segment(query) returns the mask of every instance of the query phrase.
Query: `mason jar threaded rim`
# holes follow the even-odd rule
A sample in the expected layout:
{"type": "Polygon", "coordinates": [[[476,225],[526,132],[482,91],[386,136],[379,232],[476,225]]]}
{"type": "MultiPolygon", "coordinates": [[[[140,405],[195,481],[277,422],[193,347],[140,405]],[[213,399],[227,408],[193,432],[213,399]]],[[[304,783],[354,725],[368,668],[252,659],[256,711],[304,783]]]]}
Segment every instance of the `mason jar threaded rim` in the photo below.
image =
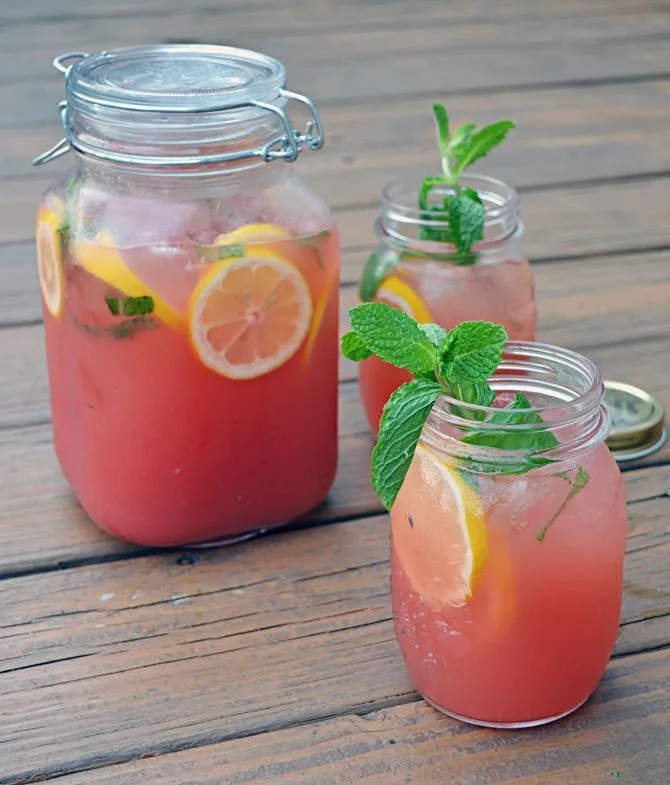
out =
{"type": "Polygon", "coordinates": [[[531,402],[531,408],[514,410],[524,422],[502,424],[488,421],[492,414],[502,412],[501,408],[464,403],[445,394],[440,396],[427,419],[421,438],[429,447],[455,457],[465,458],[483,465],[518,461],[520,456],[533,454],[553,461],[569,460],[590,450],[605,439],[610,427],[610,416],[604,404],[604,384],[597,366],[589,359],[573,351],[549,344],[521,341],[510,341],[505,344],[503,360],[489,383],[496,393],[522,393],[541,399],[541,404],[531,402]],[[484,434],[515,433],[533,434],[550,431],[559,439],[559,445],[549,448],[514,450],[474,446],[461,441],[453,432],[471,433],[475,430],[484,434]]]}
{"type": "MultiPolygon", "coordinates": [[[[375,231],[379,238],[395,246],[421,252],[428,256],[439,254],[455,254],[456,250],[450,243],[422,239],[417,236],[420,228],[448,229],[448,222],[426,218],[426,212],[418,207],[419,187],[409,187],[401,182],[394,182],[385,187],[382,194],[381,213],[375,224],[375,231]]],[[[491,253],[523,234],[523,224],[519,216],[519,197],[516,190],[502,181],[486,175],[467,174],[460,177],[460,185],[477,191],[485,206],[484,239],[473,246],[473,251],[477,253],[491,253]]],[[[454,189],[446,186],[434,186],[429,195],[442,197],[454,193],[454,189]]]]}

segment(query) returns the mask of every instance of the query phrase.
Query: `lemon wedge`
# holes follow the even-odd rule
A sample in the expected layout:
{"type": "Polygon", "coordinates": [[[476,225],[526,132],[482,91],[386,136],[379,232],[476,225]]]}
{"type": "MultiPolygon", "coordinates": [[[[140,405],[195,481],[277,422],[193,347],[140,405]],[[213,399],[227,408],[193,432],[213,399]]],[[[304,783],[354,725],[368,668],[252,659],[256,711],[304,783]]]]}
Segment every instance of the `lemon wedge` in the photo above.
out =
{"type": "Polygon", "coordinates": [[[59,229],[61,222],[61,216],[51,209],[44,207],[38,211],[36,230],[36,240],[38,264],[38,272],[41,291],[47,311],[54,317],[58,317],[62,309],[64,297],[64,280],[62,266],[62,247],[59,229]]]}
{"type": "Polygon", "coordinates": [[[299,271],[288,261],[268,251],[255,248],[253,255],[226,259],[212,266],[197,285],[190,300],[188,317],[192,344],[202,363],[220,374],[232,379],[251,379],[265,374],[280,367],[298,351],[309,330],[313,309],[309,286],[299,271]]]}
{"type": "Polygon", "coordinates": [[[429,310],[422,299],[407,283],[397,276],[391,275],[383,281],[376,293],[375,300],[384,302],[402,311],[419,323],[427,323],[432,321],[429,310]]]}
{"type": "Polygon", "coordinates": [[[400,566],[416,592],[430,605],[437,609],[464,605],[472,596],[479,575],[487,560],[488,548],[488,534],[484,510],[476,487],[464,478],[462,474],[420,443],[391,511],[392,548],[400,566]]]}
{"type": "Polygon", "coordinates": [[[73,245],[73,255],[77,263],[88,272],[126,296],[131,297],[150,296],[154,302],[154,314],[161,321],[174,328],[180,328],[183,322],[182,316],[162,299],[127,266],[121,254],[108,233],[102,232],[94,240],[80,239],[73,245]]]}
{"type": "Polygon", "coordinates": [[[220,245],[254,243],[263,243],[291,239],[290,233],[284,228],[278,225],[261,223],[257,224],[250,224],[242,226],[228,233],[220,235],[215,239],[214,244],[220,245]]]}

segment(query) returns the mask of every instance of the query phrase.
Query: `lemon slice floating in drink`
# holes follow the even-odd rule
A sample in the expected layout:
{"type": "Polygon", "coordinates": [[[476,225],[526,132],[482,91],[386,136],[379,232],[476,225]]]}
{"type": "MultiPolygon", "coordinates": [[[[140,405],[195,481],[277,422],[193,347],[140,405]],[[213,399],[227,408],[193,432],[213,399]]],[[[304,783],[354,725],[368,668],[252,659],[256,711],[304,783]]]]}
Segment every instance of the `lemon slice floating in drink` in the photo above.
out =
{"type": "Polygon", "coordinates": [[[291,235],[284,227],[274,224],[260,223],[258,224],[250,224],[241,226],[234,230],[225,234],[219,235],[215,240],[215,244],[220,245],[255,243],[263,243],[291,239],[291,235]]]}
{"type": "Polygon", "coordinates": [[[375,300],[382,302],[397,308],[420,323],[427,323],[433,321],[426,305],[418,294],[405,282],[399,276],[391,275],[383,281],[375,295],[375,300]]]}
{"type": "MultiPolygon", "coordinates": [[[[276,252],[277,248],[271,244],[294,239],[287,229],[279,225],[266,223],[256,223],[242,226],[225,234],[219,235],[215,240],[215,244],[220,245],[253,244],[253,247],[245,247],[245,254],[255,254],[254,249],[261,249],[265,251],[276,252]]],[[[305,363],[309,361],[328,303],[331,293],[331,285],[328,284],[314,305],[313,316],[306,340],[304,357],[305,363]]]]}
{"type": "Polygon", "coordinates": [[[434,608],[439,609],[448,606],[462,606],[472,595],[480,572],[487,560],[488,546],[488,532],[483,508],[477,490],[463,479],[461,475],[432,452],[420,444],[392,509],[391,520],[393,549],[401,568],[417,593],[434,608]]]}
{"type": "Polygon", "coordinates": [[[179,328],[183,323],[183,317],[132,271],[126,264],[120,252],[109,235],[103,232],[98,235],[95,240],[78,240],[73,247],[73,256],[82,268],[125,296],[132,297],[150,296],[154,303],[153,313],[159,320],[172,327],[179,328]]]}
{"type": "Polygon", "coordinates": [[[59,227],[61,223],[61,218],[54,210],[43,208],[38,212],[36,235],[38,266],[38,271],[41,291],[47,309],[53,317],[57,317],[62,310],[64,289],[62,265],[62,248],[59,227]]]}
{"type": "Polygon", "coordinates": [[[192,343],[201,361],[216,372],[232,379],[244,380],[261,376],[283,365],[298,351],[308,333],[312,316],[312,301],[308,285],[301,273],[286,260],[258,247],[247,256],[225,259],[214,265],[202,278],[192,294],[188,317],[192,343]]]}

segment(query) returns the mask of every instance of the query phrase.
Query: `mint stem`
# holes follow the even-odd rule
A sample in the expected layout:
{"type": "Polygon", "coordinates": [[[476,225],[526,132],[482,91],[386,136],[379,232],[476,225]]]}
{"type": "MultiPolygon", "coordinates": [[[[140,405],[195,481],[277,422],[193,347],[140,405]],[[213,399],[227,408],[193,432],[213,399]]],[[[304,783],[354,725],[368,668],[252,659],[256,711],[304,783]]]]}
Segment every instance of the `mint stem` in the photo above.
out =
{"type": "Polygon", "coordinates": [[[590,478],[587,470],[580,466],[578,467],[575,479],[565,499],[548,522],[540,531],[536,537],[538,542],[542,543],[549,528],[559,516],[573,497],[586,486],[590,478]]]}

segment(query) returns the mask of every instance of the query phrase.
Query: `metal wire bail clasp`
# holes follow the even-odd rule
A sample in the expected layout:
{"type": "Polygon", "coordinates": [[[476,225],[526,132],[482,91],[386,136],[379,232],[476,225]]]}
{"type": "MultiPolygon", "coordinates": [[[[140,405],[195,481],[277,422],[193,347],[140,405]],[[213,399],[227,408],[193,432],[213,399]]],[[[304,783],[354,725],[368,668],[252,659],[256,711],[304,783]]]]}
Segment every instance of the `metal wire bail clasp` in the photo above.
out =
{"type": "MultiPolygon", "coordinates": [[[[33,166],[37,166],[45,164],[60,157],[68,152],[70,148],[70,142],[65,138],[63,138],[48,150],[35,158],[31,162],[33,166]]],[[[74,63],[66,64],[70,60],[74,61],[85,58],[89,56],[88,52],[79,51],[74,52],[68,52],[55,57],[52,62],[54,68],[66,76],[74,63]]],[[[67,101],[61,101],[59,104],[59,111],[61,119],[61,125],[65,126],[65,114],[67,107],[67,101]]]]}
{"type": "Polygon", "coordinates": [[[304,144],[311,150],[318,150],[323,146],[325,139],[323,127],[317,111],[312,101],[305,96],[282,88],[279,92],[281,97],[301,103],[308,109],[311,119],[307,122],[304,133],[291,127],[289,118],[283,110],[271,104],[254,102],[259,107],[273,112],[279,116],[284,126],[285,136],[274,140],[266,146],[262,153],[265,160],[270,161],[280,157],[289,162],[295,161],[304,144]]]}

